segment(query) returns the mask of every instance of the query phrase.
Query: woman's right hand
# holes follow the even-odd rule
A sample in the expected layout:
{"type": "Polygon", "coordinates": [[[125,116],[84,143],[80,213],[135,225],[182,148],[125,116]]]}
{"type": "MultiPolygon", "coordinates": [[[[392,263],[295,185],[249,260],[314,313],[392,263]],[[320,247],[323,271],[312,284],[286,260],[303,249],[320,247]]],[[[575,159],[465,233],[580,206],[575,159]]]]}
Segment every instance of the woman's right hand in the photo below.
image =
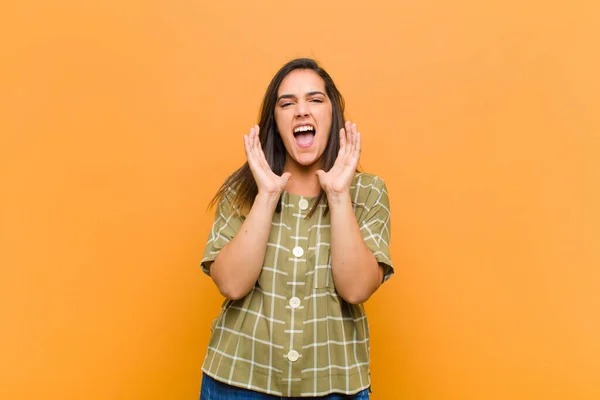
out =
{"type": "Polygon", "coordinates": [[[280,176],[276,175],[271,169],[266,159],[259,140],[259,126],[255,125],[250,131],[248,135],[244,135],[244,139],[245,151],[248,163],[258,188],[258,193],[271,196],[278,196],[284,191],[291,175],[288,171],[280,176]]]}

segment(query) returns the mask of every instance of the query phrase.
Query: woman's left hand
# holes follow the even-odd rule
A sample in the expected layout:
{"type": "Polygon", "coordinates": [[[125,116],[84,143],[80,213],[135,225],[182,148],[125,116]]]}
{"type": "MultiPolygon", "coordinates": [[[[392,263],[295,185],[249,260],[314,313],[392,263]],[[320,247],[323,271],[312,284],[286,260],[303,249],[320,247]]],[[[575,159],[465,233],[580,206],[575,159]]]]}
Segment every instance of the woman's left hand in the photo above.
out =
{"type": "Polygon", "coordinates": [[[360,133],[357,131],[356,124],[351,124],[350,121],[346,121],[345,128],[340,129],[340,149],[336,160],[333,167],[327,173],[320,169],[316,172],[321,186],[328,196],[336,196],[345,194],[349,194],[350,186],[357,170],[361,149],[360,133]]]}

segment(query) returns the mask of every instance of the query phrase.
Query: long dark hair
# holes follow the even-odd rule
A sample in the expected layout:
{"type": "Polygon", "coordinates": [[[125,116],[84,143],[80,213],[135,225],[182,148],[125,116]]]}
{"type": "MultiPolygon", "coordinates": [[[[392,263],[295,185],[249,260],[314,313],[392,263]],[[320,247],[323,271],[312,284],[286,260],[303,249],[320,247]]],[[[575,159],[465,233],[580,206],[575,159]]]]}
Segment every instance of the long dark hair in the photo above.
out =
{"type": "MultiPolygon", "coordinates": [[[[259,124],[260,129],[259,138],[265,157],[270,167],[275,174],[282,175],[287,153],[276,124],[274,114],[279,86],[285,77],[291,72],[298,69],[313,70],[324,80],[327,95],[331,101],[332,109],[332,123],[328,141],[321,160],[321,169],[327,172],[333,167],[339,151],[339,130],[344,127],[344,112],[345,106],[344,99],[330,76],[315,60],[307,58],[299,58],[286,63],[273,77],[267,89],[262,102],[259,118],[259,124]]],[[[258,192],[257,186],[247,162],[227,178],[211,201],[209,207],[213,206],[219,202],[229,189],[233,189],[232,205],[237,209],[246,210],[250,209],[258,192]]],[[[310,218],[321,203],[326,203],[326,193],[321,189],[317,199],[306,218],[310,218]]],[[[281,201],[276,207],[276,212],[281,212],[281,201]]]]}

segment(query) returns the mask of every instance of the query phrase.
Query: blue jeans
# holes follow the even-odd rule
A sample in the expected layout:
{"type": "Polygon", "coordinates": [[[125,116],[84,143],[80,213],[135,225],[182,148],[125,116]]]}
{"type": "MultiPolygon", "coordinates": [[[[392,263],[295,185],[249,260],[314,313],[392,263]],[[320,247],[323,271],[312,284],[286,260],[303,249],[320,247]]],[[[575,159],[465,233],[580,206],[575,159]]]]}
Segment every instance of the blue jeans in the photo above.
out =
{"type": "Polygon", "coordinates": [[[295,399],[310,400],[369,400],[369,390],[367,389],[353,395],[348,395],[335,393],[320,397],[286,397],[276,396],[236,387],[218,381],[203,373],[201,389],[200,400],[291,400],[295,399]]]}

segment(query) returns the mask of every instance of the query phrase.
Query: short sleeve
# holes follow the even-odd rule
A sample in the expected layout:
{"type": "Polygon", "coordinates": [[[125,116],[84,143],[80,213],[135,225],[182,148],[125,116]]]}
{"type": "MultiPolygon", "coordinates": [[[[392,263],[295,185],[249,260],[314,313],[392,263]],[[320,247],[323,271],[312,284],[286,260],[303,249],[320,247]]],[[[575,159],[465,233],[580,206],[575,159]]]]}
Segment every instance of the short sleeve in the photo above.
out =
{"type": "Polygon", "coordinates": [[[391,230],[390,207],[388,193],[385,183],[382,179],[375,177],[370,187],[363,187],[362,190],[368,190],[367,198],[364,204],[365,210],[359,221],[359,226],[366,244],[369,249],[373,252],[378,262],[384,268],[384,282],[394,274],[394,269],[391,260],[389,249],[391,230]]]}
{"type": "Polygon", "coordinates": [[[214,220],[205,249],[201,264],[203,272],[210,276],[210,266],[215,259],[217,255],[224,246],[229,243],[241,226],[244,219],[231,203],[230,196],[224,195],[218,204],[214,220]]]}

